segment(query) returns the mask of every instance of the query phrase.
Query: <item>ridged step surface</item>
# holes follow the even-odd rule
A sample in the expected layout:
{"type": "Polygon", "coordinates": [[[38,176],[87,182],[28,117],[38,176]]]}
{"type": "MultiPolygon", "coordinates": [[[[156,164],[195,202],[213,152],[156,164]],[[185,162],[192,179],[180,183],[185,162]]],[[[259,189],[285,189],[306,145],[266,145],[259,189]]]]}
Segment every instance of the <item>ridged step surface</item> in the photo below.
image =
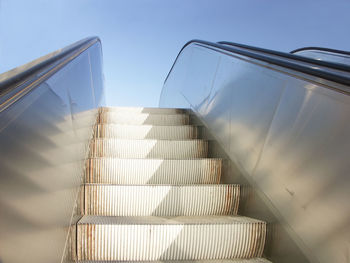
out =
{"type": "Polygon", "coordinates": [[[105,156],[123,158],[156,158],[175,159],[198,158],[203,158],[207,156],[208,148],[208,142],[203,140],[149,140],[151,139],[143,140],[113,139],[96,139],[91,142],[90,149],[90,157],[101,157],[105,156]]]}
{"type": "Polygon", "coordinates": [[[117,124],[140,125],[161,125],[165,126],[170,125],[187,125],[189,122],[189,115],[185,114],[159,114],[137,113],[130,113],[108,112],[104,112],[99,115],[98,123],[113,123],[117,124]]]}
{"type": "Polygon", "coordinates": [[[89,184],[84,186],[84,199],[85,215],[118,216],[187,216],[210,215],[228,215],[237,214],[240,193],[240,189],[239,185],[193,185],[189,186],[145,185],[136,186],[114,185],[103,185],[89,184]]]}
{"type": "MultiPolygon", "coordinates": [[[[263,258],[252,258],[250,259],[232,259],[214,260],[210,260],[190,261],[184,260],[178,261],[152,261],[152,262],[153,263],[271,263],[271,262],[263,258]]],[[[119,261],[80,261],[78,262],[85,263],[122,263],[119,261]]],[[[151,262],[147,261],[129,261],[129,263],[151,263],[151,262]]]]}
{"type": "Polygon", "coordinates": [[[103,158],[94,158],[88,159],[86,164],[85,183],[123,184],[194,184],[216,184],[220,182],[222,162],[222,159],[201,159],[183,160],[161,159],[122,159],[105,157],[103,158]]]}
{"type": "Polygon", "coordinates": [[[128,113],[137,113],[156,114],[184,114],[189,110],[184,109],[170,108],[158,108],[130,107],[100,107],[99,110],[100,113],[105,112],[109,112],[128,113]]]}
{"type": "Polygon", "coordinates": [[[112,217],[84,216],[78,223],[77,244],[78,260],[105,260],[128,261],[175,260],[229,259],[238,258],[248,258],[261,257],[263,251],[266,232],[266,224],[261,221],[241,216],[163,217],[112,217]]]}
{"type": "Polygon", "coordinates": [[[164,126],[142,125],[133,125],[111,124],[103,124],[95,126],[95,137],[98,138],[108,137],[111,138],[134,139],[197,139],[198,129],[196,126],[183,125],[181,126],[164,126]]]}

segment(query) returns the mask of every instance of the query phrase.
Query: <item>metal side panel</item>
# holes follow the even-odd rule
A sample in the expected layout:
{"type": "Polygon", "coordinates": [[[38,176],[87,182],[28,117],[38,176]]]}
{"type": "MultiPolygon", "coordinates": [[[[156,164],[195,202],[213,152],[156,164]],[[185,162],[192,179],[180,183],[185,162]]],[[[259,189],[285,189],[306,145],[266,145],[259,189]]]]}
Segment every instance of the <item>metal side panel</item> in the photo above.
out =
{"type": "Polygon", "coordinates": [[[140,185],[136,186],[126,185],[101,185],[89,184],[84,186],[85,198],[84,206],[86,215],[121,216],[185,216],[208,215],[226,215],[237,214],[240,189],[239,185],[198,185],[182,186],[160,185],[140,185]]]}
{"type": "Polygon", "coordinates": [[[261,256],[264,245],[266,230],[266,224],[261,221],[239,216],[216,216],[194,217],[103,217],[85,216],[78,222],[78,260],[109,260],[128,261],[177,260],[229,259],[234,258],[252,258],[261,256]]]}
{"type": "Polygon", "coordinates": [[[203,140],[138,140],[116,139],[96,139],[91,142],[90,149],[90,157],[102,157],[133,158],[156,158],[177,159],[200,158],[204,158],[207,156],[208,148],[208,142],[203,140]]]}
{"type": "Polygon", "coordinates": [[[350,205],[349,177],[350,129],[350,98],[348,94],[349,87],[332,81],[240,55],[227,53],[196,45],[189,45],[183,51],[164,85],[160,102],[161,107],[190,107],[220,144],[237,168],[236,173],[227,177],[231,183],[241,173],[251,186],[255,189],[268,211],[256,207],[252,208],[258,218],[271,220],[271,246],[267,252],[274,262],[303,262],[326,263],[330,262],[349,263],[350,248],[350,205]],[[191,61],[186,69],[181,61],[191,61]],[[182,79],[180,87],[175,79],[182,79]]]}
{"type": "Polygon", "coordinates": [[[0,106],[0,239],[0,262],[23,263],[69,262],[70,235],[78,218],[77,204],[84,165],[83,161],[87,154],[86,150],[92,135],[92,129],[79,133],[78,128],[82,121],[92,125],[96,120],[96,114],[92,111],[88,111],[96,106],[93,99],[93,94],[98,95],[97,88],[102,92],[103,83],[91,82],[91,75],[97,71],[96,65],[90,63],[89,58],[102,47],[98,44],[97,49],[87,49],[81,54],[63,67],[57,70],[51,66],[44,68],[55,73],[49,77],[41,72],[30,77],[40,77],[43,82],[32,83],[30,79],[23,80],[21,84],[16,87],[22,91],[27,89],[30,82],[30,91],[11,104],[9,99],[6,103],[6,107],[0,106]]]}
{"type": "Polygon", "coordinates": [[[86,166],[85,179],[86,183],[124,184],[215,184],[220,182],[222,161],[221,159],[201,159],[181,160],[159,159],[129,159],[107,158],[92,158],[87,160],[86,166]]]}
{"type": "Polygon", "coordinates": [[[99,116],[99,123],[114,123],[119,124],[142,125],[185,125],[189,124],[189,115],[185,114],[159,114],[137,113],[128,113],[122,112],[124,113],[114,112],[102,112],[99,116]]]}
{"type": "Polygon", "coordinates": [[[185,139],[196,139],[198,132],[198,127],[194,126],[185,125],[179,126],[165,126],[143,125],[129,125],[107,124],[105,124],[95,126],[95,137],[100,138],[107,138],[130,139],[170,139],[174,140],[185,139]]]}

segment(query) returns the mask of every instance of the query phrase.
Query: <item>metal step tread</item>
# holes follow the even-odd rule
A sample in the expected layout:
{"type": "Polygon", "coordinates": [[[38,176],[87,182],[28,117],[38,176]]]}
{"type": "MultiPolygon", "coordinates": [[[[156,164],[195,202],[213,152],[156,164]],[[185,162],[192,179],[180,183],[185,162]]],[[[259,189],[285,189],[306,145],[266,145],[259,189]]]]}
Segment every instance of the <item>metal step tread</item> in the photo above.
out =
{"type": "Polygon", "coordinates": [[[163,126],[159,125],[139,125],[117,124],[99,124],[94,127],[95,137],[99,138],[108,137],[120,138],[133,139],[196,139],[198,134],[198,126],[184,125],[163,126]]]}
{"type": "Polygon", "coordinates": [[[237,214],[240,192],[240,186],[235,184],[205,185],[179,185],[175,186],[171,185],[114,185],[86,184],[84,188],[84,215],[91,215],[118,216],[186,216],[209,215],[228,215],[237,214]]]}
{"type": "Polygon", "coordinates": [[[242,225],[249,224],[260,224],[265,225],[265,222],[260,220],[248,217],[238,215],[220,216],[213,215],[207,216],[133,216],[129,217],[101,216],[85,215],[78,221],[78,225],[86,224],[103,225],[231,225],[238,224],[242,225]]]}
{"type": "Polygon", "coordinates": [[[167,108],[147,107],[100,107],[98,112],[122,112],[143,113],[162,114],[183,114],[189,111],[187,110],[189,109],[171,108],[167,108]]]}
{"type": "Polygon", "coordinates": [[[146,139],[139,140],[127,139],[101,138],[96,138],[90,142],[90,157],[112,156],[122,158],[156,158],[175,159],[198,158],[202,158],[207,157],[208,149],[208,141],[199,139],[183,140],[168,140],[146,139]]]}
{"type": "Polygon", "coordinates": [[[187,184],[216,184],[220,182],[221,175],[222,159],[212,158],[186,159],[125,159],[109,157],[88,158],[86,165],[85,182],[90,183],[128,184],[187,184]]]}
{"type": "Polygon", "coordinates": [[[231,259],[211,260],[181,260],[175,261],[177,260],[165,261],[156,261],[158,260],[152,261],[102,261],[80,261],[78,262],[85,263],[270,263],[272,262],[268,260],[263,258],[253,258],[249,259],[231,259]]]}
{"type": "Polygon", "coordinates": [[[98,123],[109,123],[126,124],[141,125],[145,124],[154,125],[166,125],[170,126],[183,125],[188,125],[190,118],[188,114],[156,114],[144,113],[112,112],[101,112],[98,117],[98,123]]]}
{"type": "Polygon", "coordinates": [[[145,217],[122,217],[100,216],[84,216],[78,223],[77,228],[78,260],[123,260],[127,261],[134,260],[141,261],[164,260],[191,260],[214,259],[249,258],[262,257],[266,233],[266,224],[262,221],[240,216],[196,216],[162,217],[149,216],[145,217]]]}
{"type": "Polygon", "coordinates": [[[111,138],[95,138],[91,141],[111,141],[111,142],[115,141],[119,141],[123,142],[124,141],[129,143],[130,142],[140,143],[145,142],[162,142],[166,143],[175,142],[208,142],[208,140],[204,139],[164,139],[129,139],[111,138]]]}

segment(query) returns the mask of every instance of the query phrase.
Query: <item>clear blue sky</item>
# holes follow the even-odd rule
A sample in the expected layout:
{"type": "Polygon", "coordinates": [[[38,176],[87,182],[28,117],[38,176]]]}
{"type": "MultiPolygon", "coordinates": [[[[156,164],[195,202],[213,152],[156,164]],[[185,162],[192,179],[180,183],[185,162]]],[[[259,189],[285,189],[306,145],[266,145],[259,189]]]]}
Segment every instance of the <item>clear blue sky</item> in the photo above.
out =
{"type": "Polygon", "coordinates": [[[106,101],[108,105],[139,106],[157,106],[162,84],[179,50],[190,39],[202,39],[212,41],[225,40],[284,51],[288,51],[305,46],[322,46],[346,50],[350,50],[350,0],[178,0],[59,0],[55,1],[45,0],[0,0],[0,72],[3,72],[86,37],[96,35],[100,37],[103,45],[106,92],[106,101]]]}

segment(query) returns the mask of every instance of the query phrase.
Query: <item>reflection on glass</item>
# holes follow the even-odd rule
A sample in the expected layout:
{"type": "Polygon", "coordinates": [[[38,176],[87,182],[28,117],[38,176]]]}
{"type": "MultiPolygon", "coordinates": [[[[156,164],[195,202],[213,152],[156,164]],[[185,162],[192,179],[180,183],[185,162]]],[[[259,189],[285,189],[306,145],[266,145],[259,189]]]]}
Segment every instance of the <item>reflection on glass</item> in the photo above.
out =
{"type": "Polygon", "coordinates": [[[54,75],[14,104],[0,113],[0,165],[1,169],[0,182],[0,262],[61,262],[63,257],[67,261],[73,260],[68,254],[72,250],[68,241],[70,228],[77,221],[79,204],[79,192],[87,147],[92,131],[91,125],[95,122],[96,112],[95,108],[103,102],[103,81],[101,65],[101,43],[96,43],[65,66],[54,75]]]}

